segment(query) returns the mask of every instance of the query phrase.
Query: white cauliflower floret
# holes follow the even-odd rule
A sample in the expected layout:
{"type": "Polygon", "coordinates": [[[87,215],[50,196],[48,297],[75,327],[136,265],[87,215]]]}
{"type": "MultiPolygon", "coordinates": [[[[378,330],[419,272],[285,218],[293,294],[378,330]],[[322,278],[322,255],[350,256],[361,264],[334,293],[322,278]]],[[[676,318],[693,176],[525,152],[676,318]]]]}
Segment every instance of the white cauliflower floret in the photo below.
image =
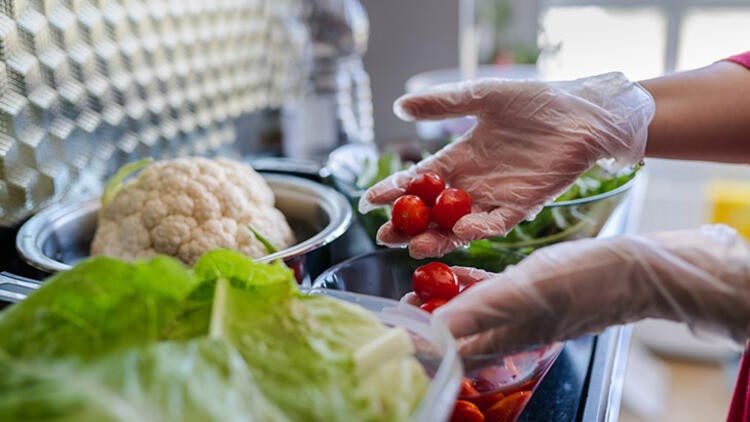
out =
{"type": "Polygon", "coordinates": [[[273,245],[280,249],[290,246],[294,241],[293,233],[284,216],[274,205],[274,195],[264,179],[249,166],[232,160],[191,157],[151,163],[132,181],[121,187],[112,198],[104,198],[97,229],[91,248],[91,255],[104,255],[130,260],[145,258],[160,254],[171,255],[190,265],[207,251],[219,248],[233,249],[253,258],[267,255],[266,248],[250,229],[255,229],[273,245]]]}

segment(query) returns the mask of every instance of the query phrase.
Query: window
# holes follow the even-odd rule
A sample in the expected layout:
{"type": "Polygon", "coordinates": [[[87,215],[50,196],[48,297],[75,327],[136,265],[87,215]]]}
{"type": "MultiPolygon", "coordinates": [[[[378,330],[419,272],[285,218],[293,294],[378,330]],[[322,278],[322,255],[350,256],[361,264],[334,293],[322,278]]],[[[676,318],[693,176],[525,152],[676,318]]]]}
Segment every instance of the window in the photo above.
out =
{"type": "Polygon", "coordinates": [[[750,50],[750,2],[746,0],[511,0],[515,15],[529,17],[521,24],[539,27],[539,45],[544,49],[539,65],[543,75],[553,78],[578,76],[615,69],[622,70],[631,78],[647,78],[674,71],[704,66],[729,55],[750,50]],[[530,10],[539,12],[533,15],[530,10]]]}
{"type": "MultiPolygon", "coordinates": [[[[676,70],[684,70],[703,66],[713,61],[735,54],[750,50],[750,7],[740,8],[727,8],[715,9],[704,7],[687,9],[682,22],[676,58],[676,70]]],[[[750,1],[745,3],[750,5],[750,1]]]]}
{"type": "Polygon", "coordinates": [[[554,79],[566,79],[616,70],[623,71],[630,79],[641,79],[656,76],[663,72],[665,59],[663,52],[665,48],[664,32],[666,24],[658,9],[653,7],[635,8],[607,8],[591,6],[565,6],[544,11],[541,20],[544,29],[542,43],[545,53],[540,57],[539,66],[542,76],[554,79]]]}

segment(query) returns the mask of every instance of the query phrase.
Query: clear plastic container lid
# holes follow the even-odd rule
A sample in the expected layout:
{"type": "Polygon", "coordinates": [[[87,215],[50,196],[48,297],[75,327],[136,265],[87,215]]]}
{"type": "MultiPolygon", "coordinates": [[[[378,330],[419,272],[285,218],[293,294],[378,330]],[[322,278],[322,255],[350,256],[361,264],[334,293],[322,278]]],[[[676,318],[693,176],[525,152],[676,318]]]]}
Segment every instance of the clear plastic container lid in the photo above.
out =
{"type": "MultiPolygon", "coordinates": [[[[473,264],[484,263],[495,271],[518,262],[525,257],[512,251],[494,250],[488,256],[485,250],[482,257],[457,255],[449,258],[422,260],[411,259],[405,249],[383,249],[352,258],[328,269],[313,282],[313,288],[324,291],[333,296],[340,294],[354,295],[372,300],[387,300],[390,304],[412,290],[411,276],[416,268],[429,262],[442,260],[451,265],[465,265],[464,259],[473,264]],[[389,299],[379,299],[372,296],[384,297],[389,299]]],[[[487,408],[499,402],[503,396],[515,393],[523,393],[526,401],[514,403],[515,407],[499,420],[505,422],[515,420],[521,412],[533,390],[561,352],[564,343],[555,343],[508,355],[489,354],[485,355],[458,356],[462,368],[466,370],[465,381],[469,381],[481,397],[477,397],[476,403],[486,403],[487,408]]],[[[400,304],[414,314],[414,318],[444,330],[444,324],[438,319],[430,318],[429,314],[406,304],[400,304]]],[[[451,406],[456,396],[449,398],[451,406]]],[[[479,407],[483,411],[487,409],[479,407]]]]}
{"type": "Polygon", "coordinates": [[[411,335],[415,348],[415,356],[422,364],[432,379],[429,387],[412,418],[413,422],[430,422],[446,420],[450,417],[458,392],[463,370],[454,339],[445,325],[431,321],[429,315],[413,306],[390,299],[337,290],[312,288],[314,289],[302,289],[304,293],[322,295],[359,305],[375,314],[384,325],[403,328],[411,335]]]}

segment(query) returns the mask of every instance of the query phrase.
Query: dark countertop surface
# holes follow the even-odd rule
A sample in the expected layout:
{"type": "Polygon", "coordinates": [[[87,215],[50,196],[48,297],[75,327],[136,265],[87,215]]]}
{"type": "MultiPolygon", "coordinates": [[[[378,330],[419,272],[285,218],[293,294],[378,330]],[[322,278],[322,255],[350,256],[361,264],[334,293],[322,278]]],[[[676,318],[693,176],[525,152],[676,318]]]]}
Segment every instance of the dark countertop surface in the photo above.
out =
{"type": "Polygon", "coordinates": [[[622,384],[631,331],[629,326],[623,327],[612,327],[595,336],[590,335],[566,342],[563,351],[547,374],[540,383],[519,421],[523,422],[538,421],[581,421],[586,422],[617,421],[619,417],[622,384]]]}
{"type": "Polygon", "coordinates": [[[592,336],[586,336],[578,339],[566,342],[563,350],[552,367],[542,380],[521,416],[520,421],[570,421],[579,420],[578,416],[581,411],[582,399],[586,396],[591,363],[597,340],[592,336]]]}

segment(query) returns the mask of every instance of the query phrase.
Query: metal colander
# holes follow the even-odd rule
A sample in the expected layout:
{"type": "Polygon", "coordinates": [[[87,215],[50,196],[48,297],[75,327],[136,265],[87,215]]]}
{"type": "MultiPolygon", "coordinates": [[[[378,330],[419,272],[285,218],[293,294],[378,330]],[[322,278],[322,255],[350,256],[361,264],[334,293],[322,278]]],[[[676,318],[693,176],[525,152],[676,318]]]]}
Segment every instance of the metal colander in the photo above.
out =
{"type": "Polygon", "coordinates": [[[296,92],[306,36],[301,23],[301,0],[0,0],[0,226],[13,225],[51,201],[58,201],[78,190],[96,189],[103,178],[124,163],[145,156],[160,158],[195,154],[202,155],[232,152],[238,142],[237,121],[250,112],[280,104],[288,93],[296,92]]]}

